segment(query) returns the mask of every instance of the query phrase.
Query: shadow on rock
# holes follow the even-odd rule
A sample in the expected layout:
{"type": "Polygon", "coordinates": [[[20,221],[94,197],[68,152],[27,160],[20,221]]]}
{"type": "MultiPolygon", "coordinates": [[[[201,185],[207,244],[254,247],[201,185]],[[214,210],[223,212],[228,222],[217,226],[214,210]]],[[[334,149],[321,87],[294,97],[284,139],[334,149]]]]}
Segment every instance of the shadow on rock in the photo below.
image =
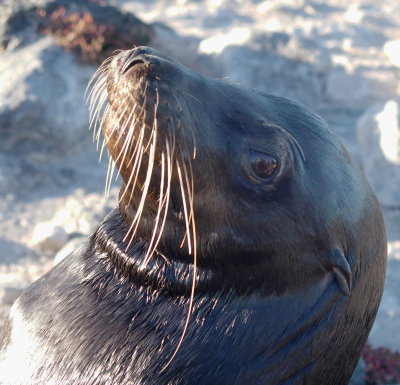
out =
{"type": "Polygon", "coordinates": [[[24,259],[37,259],[39,258],[35,251],[19,243],[14,242],[8,240],[0,239],[0,250],[2,251],[0,254],[0,265],[6,265],[15,264],[19,262],[24,259]]]}

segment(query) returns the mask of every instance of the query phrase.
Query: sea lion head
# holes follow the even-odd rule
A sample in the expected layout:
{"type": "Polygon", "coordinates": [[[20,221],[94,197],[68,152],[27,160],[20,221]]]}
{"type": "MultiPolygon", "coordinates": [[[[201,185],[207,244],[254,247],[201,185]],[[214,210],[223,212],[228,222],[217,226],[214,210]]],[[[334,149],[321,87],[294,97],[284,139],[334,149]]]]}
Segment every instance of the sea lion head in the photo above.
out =
{"type": "Polygon", "coordinates": [[[333,133],[322,120],[305,107],[282,98],[264,94],[222,81],[207,78],[188,69],[151,48],[140,47],[118,53],[103,63],[96,75],[90,98],[93,123],[99,121],[112,160],[107,186],[115,164],[123,180],[118,209],[112,211],[83,245],[25,291],[14,306],[0,342],[0,382],[10,384],[137,384],[149,385],[168,384],[321,384],[328,385],[347,384],[372,325],[383,289],[386,252],[386,238],[379,206],[364,177],[333,133]],[[16,358],[22,369],[15,371],[16,358]]]}
{"type": "Polygon", "coordinates": [[[184,265],[192,264],[194,253],[198,267],[206,270],[205,275],[219,277],[210,287],[279,294],[296,291],[319,281],[328,273],[333,273],[341,290],[348,295],[362,263],[360,257],[369,240],[363,238],[375,225],[369,223],[371,215],[380,220],[378,247],[383,247],[384,231],[377,202],[362,174],[326,123],[306,107],[282,98],[262,93],[223,81],[211,79],[191,70],[153,49],[145,46],[119,53],[106,61],[97,73],[99,79],[93,91],[93,98],[107,102],[101,126],[108,149],[123,179],[119,208],[128,226],[122,247],[126,249],[139,238],[148,248],[144,259],[145,265],[154,253],[184,265]]]}

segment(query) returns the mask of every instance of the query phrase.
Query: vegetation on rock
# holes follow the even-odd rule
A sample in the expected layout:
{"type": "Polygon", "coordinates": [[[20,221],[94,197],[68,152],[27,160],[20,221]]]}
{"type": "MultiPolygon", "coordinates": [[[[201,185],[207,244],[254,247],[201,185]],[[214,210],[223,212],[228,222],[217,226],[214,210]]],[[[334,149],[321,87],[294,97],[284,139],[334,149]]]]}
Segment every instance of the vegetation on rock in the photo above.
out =
{"type": "MultiPolygon", "coordinates": [[[[44,24],[40,31],[55,37],[57,43],[67,51],[76,52],[83,62],[93,63],[97,63],[103,60],[109,56],[117,49],[128,49],[132,48],[132,37],[127,35],[120,34],[114,25],[97,22],[89,11],[77,12],[69,13],[64,6],[61,6],[53,11],[44,24]]],[[[44,12],[41,15],[46,16],[44,12]]]]}
{"type": "Polygon", "coordinates": [[[373,348],[368,344],[363,348],[362,356],[366,364],[366,385],[383,385],[400,383],[400,352],[395,352],[383,347],[377,348],[373,348]]]}

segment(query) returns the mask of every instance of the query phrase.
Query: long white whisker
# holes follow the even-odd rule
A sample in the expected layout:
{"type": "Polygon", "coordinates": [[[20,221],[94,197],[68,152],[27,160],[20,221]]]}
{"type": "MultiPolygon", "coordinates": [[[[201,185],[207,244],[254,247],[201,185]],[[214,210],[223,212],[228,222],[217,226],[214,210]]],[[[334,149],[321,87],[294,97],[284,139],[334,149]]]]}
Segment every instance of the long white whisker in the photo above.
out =
{"type": "MultiPolygon", "coordinates": [[[[193,275],[189,302],[188,311],[182,333],[174,352],[168,361],[161,370],[162,372],[168,367],[175,357],[179,350],[186,335],[191,316],[193,312],[194,303],[195,291],[197,276],[197,245],[196,238],[197,240],[196,228],[194,218],[194,212],[193,201],[191,198],[191,206],[190,208],[192,220],[192,226],[193,248],[193,275]]],[[[188,181],[186,181],[186,182],[188,186],[188,181]]],[[[190,237],[188,234],[188,238],[190,237]]]]}
{"type": "Polygon", "coordinates": [[[106,180],[105,189],[105,194],[107,197],[109,193],[109,189],[108,185],[111,184],[111,181],[115,166],[115,164],[113,161],[111,156],[109,156],[109,160],[108,164],[106,180]]]}
{"type": "Polygon", "coordinates": [[[170,198],[170,191],[172,175],[172,154],[170,153],[168,140],[166,140],[167,158],[167,190],[165,194],[165,198],[164,211],[163,219],[161,224],[157,240],[156,239],[154,249],[156,248],[161,238],[166,221],[166,219],[168,211],[170,198]]]}
{"type": "Polygon", "coordinates": [[[96,148],[98,152],[99,143],[99,140],[101,136],[101,132],[105,119],[106,119],[110,109],[110,105],[108,104],[107,104],[104,109],[103,115],[101,120],[97,129],[96,138],[96,148]]]}
{"type": "Polygon", "coordinates": [[[157,245],[154,242],[157,233],[158,227],[159,222],[162,209],[165,202],[164,188],[165,170],[165,156],[162,152],[161,159],[161,166],[160,189],[160,193],[158,205],[157,214],[154,223],[154,228],[152,232],[152,236],[149,243],[147,252],[142,265],[144,268],[153,254],[154,250],[157,245]]]}
{"type": "Polygon", "coordinates": [[[290,137],[292,139],[299,150],[304,161],[306,161],[306,158],[303,150],[300,144],[292,134],[284,129],[278,126],[274,125],[269,125],[267,126],[275,128],[279,130],[290,137]]]}
{"type": "MultiPolygon", "coordinates": [[[[131,120],[134,115],[135,110],[135,106],[133,107],[129,115],[120,128],[118,125],[120,132],[117,139],[113,145],[114,149],[118,146],[121,139],[128,125],[131,125],[131,120]]],[[[126,144],[126,141],[123,143],[126,144]]],[[[122,114],[121,118],[123,116],[122,114]]],[[[133,124],[135,123],[134,121],[133,124]]]]}
{"type": "MultiPolygon", "coordinates": [[[[152,131],[151,136],[153,136],[153,140],[150,149],[147,174],[143,187],[142,196],[138,207],[137,212],[128,231],[128,233],[131,231],[132,225],[136,222],[135,228],[131,235],[130,241],[128,243],[127,250],[133,240],[137,230],[143,210],[145,201],[149,188],[154,167],[155,156],[155,152],[157,143],[157,136],[158,124],[157,115],[159,103],[158,92],[157,90],[157,98],[156,103],[154,109],[154,117],[152,131]]],[[[147,82],[146,85],[147,88],[147,82]]]]}
{"type": "Polygon", "coordinates": [[[144,152],[143,149],[142,144],[144,136],[144,127],[142,126],[137,143],[133,152],[131,158],[128,163],[128,167],[132,163],[133,157],[135,160],[131,169],[132,170],[127,183],[126,184],[126,188],[122,194],[119,199],[119,204],[126,194],[131,183],[133,178],[135,177],[134,182],[131,187],[131,194],[129,200],[133,199],[132,198],[136,183],[139,172],[141,161],[144,152]]]}
{"type": "Polygon", "coordinates": [[[184,212],[184,216],[186,225],[186,230],[188,246],[188,253],[191,254],[192,252],[191,238],[190,237],[188,213],[186,200],[186,196],[183,182],[182,177],[182,173],[180,165],[177,159],[176,164],[178,175],[181,191],[182,200],[184,212]]]}
{"type": "Polygon", "coordinates": [[[98,120],[98,115],[102,108],[102,106],[107,99],[107,94],[105,90],[101,90],[103,91],[99,92],[95,101],[93,101],[93,108],[89,110],[89,127],[92,127],[95,121],[98,120]]]}
{"type": "Polygon", "coordinates": [[[148,167],[145,180],[143,187],[143,190],[141,198],[136,214],[128,231],[123,240],[124,241],[126,240],[128,235],[132,232],[130,240],[128,244],[126,249],[128,249],[133,239],[137,229],[143,209],[145,200],[147,196],[148,191],[153,170],[155,153],[157,138],[157,133],[153,130],[151,135],[153,138],[150,148],[148,167]],[[134,227],[134,232],[131,231],[134,227]]]}

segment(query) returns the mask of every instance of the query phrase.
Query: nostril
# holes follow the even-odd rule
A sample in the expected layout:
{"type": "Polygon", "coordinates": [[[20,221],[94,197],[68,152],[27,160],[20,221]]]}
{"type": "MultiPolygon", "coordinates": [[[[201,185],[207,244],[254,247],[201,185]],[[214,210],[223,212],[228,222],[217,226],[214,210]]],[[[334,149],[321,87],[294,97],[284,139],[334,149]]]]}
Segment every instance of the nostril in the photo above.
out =
{"type": "Polygon", "coordinates": [[[121,73],[123,74],[133,67],[140,64],[145,64],[148,62],[143,59],[145,58],[139,57],[131,57],[127,59],[127,60],[124,64],[121,69],[121,73]]]}

